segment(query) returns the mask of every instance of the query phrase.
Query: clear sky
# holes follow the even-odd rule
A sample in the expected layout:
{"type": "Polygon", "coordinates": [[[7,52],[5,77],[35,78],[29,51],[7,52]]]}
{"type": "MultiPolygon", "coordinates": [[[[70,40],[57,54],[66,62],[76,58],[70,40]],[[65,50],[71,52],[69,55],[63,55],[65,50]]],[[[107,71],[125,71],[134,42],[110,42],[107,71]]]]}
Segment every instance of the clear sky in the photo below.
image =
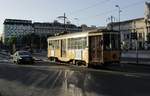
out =
{"type": "Polygon", "coordinates": [[[81,25],[82,24],[87,24],[88,26],[92,25],[101,26],[105,26],[109,21],[106,19],[112,15],[113,16],[117,19],[116,20],[118,19],[118,10],[116,6],[115,8],[115,5],[119,5],[122,11],[121,14],[121,20],[126,20],[135,18],[144,17],[144,7],[145,1],[149,1],[150,3],[150,0],[0,0],[0,32],[2,32],[2,28],[4,20],[4,19],[8,18],[13,19],[24,19],[42,22],[53,22],[53,20],[58,20],[57,17],[63,15],[63,14],[65,11],[66,15],[68,18],[72,23],[81,25]],[[73,19],[75,18],[78,18],[78,20],[73,19]]]}

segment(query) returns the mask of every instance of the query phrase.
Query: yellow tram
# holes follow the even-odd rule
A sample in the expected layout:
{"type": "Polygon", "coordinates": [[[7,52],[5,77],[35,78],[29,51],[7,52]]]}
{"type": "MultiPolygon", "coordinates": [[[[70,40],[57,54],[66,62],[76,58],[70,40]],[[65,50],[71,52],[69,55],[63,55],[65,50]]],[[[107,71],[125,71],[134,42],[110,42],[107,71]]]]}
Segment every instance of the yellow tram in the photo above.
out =
{"type": "Polygon", "coordinates": [[[70,64],[74,64],[78,65],[83,64],[87,66],[99,65],[103,65],[115,62],[119,63],[120,59],[120,41],[120,36],[118,31],[109,30],[105,29],[98,29],[94,30],[83,32],[70,33],[62,35],[51,37],[50,37],[47,39],[48,43],[48,58],[52,61],[61,62],[65,62],[70,64]]]}

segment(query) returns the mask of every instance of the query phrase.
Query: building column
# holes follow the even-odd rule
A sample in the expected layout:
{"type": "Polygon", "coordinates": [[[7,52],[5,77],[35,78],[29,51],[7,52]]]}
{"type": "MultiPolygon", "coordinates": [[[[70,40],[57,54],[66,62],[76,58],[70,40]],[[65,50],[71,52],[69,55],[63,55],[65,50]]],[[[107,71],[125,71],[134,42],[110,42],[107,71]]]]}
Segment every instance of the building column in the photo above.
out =
{"type": "Polygon", "coordinates": [[[149,32],[148,33],[149,29],[148,26],[148,22],[149,21],[145,20],[145,25],[144,29],[145,33],[145,41],[149,40],[147,38],[147,36],[149,32]]]}

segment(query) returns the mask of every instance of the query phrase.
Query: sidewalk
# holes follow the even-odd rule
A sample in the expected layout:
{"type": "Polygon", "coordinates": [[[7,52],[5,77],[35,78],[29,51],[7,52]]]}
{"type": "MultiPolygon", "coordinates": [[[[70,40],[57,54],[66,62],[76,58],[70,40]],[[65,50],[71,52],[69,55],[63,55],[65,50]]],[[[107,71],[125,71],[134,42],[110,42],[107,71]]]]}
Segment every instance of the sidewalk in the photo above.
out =
{"type": "Polygon", "coordinates": [[[139,50],[138,53],[136,51],[132,50],[133,51],[123,51],[121,55],[121,63],[127,63],[136,64],[137,62],[137,58],[138,60],[138,64],[146,65],[150,65],[150,50],[146,51],[148,50],[139,50]]]}

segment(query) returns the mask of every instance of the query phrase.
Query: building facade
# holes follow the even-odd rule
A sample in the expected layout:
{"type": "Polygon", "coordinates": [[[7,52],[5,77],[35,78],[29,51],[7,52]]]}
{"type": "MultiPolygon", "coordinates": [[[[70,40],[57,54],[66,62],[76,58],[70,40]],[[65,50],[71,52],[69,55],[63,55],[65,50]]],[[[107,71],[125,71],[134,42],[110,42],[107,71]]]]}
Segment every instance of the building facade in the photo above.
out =
{"type": "Polygon", "coordinates": [[[149,47],[150,50],[150,46],[148,46],[150,44],[150,3],[146,2],[145,3],[145,12],[143,17],[142,18],[138,18],[124,21],[118,22],[113,22],[108,24],[107,27],[108,29],[119,30],[120,28],[120,33],[121,39],[122,49],[131,49],[133,50],[137,48],[140,49],[147,49],[147,47],[149,47]],[[134,35],[135,33],[137,38],[135,38],[133,37],[133,33],[134,35]]]}
{"type": "Polygon", "coordinates": [[[21,46],[21,43],[23,42],[20,41],[23,36],[29,34],[29,33],[33,33],[34,31],[33,32],[32,21],[30,20],[24,20],[10,19],[5,19],[4,23],[2,24],[4,25],[3,28],[4,26],[3,30],[4,28],[3,33],[3,41],[5,44],[8,43],[8,42],[11,37],[15,37],[16,38],[17,46],[21,46]]]}
{"type": "MultiPolygon", "coordinates": [[[[5,19],[4,24],[3,22],[4,27],[3,34],[3,42],[5,45],[8,44],[11,38],[14,37],[16,38],[16,47],[19,48],[26,46],[22,43],[24,43],[23,39],[24,39],[23,37],[25,36],[33,33],[34,34],[39,37],[35,38],[37,37],[32,37],[37,39],[39,38],[40,40],[38,41],[42,43],[40,43],[41,46],[43,42],[42,41],[44,38],[44,44],[48,44],[46,42],[46,38],[50,36],[53,36],[66,33],[69,33],[82,31],[82,28],[77,26],[73,24],[68,23],[66,24],[60,23],[57,21],[51,22],[53,23],[49,23],[43,22],[45,23],[38,22],[34,22],[33,24],[31,20],[25,20],[9,19],[5,19]]],[[[32,43],[32,40],[31,41],[32,43]]]]}
{"type": "Polygon", "coordinates": [[[73,24],[65,24],[65,25],[61,23],[57,22],[59,21],[55,21],[52,23],[45,23],[37,22],[33,23],[34,33],[39,35],[40,36],[53,36],[61,33],[65,31],[68,33],[77,32],[82,31],[81,27],[79,27],[73,24]]]}
{"type": "Polygon", "coordinates": [[[110,23],[109,23],[107,27],[108,27],[108,29],[118,30],[119,32],[119,25],[120,27],[120,35],[121,39],[122,49],[129,49],[133,50],[137,48],[135,47],[138,47],[138,49],[145,49],[145,44],[147,40],[147,35],[149,32],[147,30],[147,26],[144,18],[136,18],[138,19],[134,19],[125,21],[110,23]],[[133,37],[132,33],[133,35],[134,33],[137,34],[137,38],[133,37]]]}

